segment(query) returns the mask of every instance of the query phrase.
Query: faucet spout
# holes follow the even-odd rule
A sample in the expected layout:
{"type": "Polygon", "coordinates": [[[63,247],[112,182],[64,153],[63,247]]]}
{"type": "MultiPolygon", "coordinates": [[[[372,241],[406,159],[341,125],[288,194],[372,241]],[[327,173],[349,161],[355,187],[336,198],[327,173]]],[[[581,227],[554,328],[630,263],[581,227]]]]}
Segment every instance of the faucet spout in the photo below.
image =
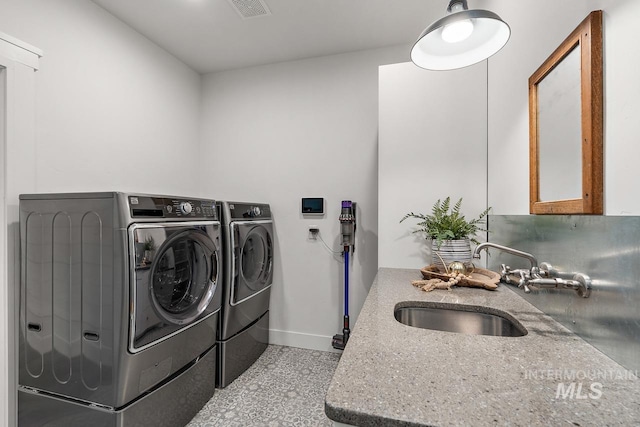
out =
{"type": "Polygon", "coordinates": [[[489,242],[485,242],[478,245],[475,249],[473,253],[473,258],[478,259],[480,258],[480,253],[483,249],[487,249],[490,247],[527,259],[531,264],[531,270],[532,274],[536,274],[539,271],[537,259],[531,254],[511,248],[493,243],[489,242]]]}

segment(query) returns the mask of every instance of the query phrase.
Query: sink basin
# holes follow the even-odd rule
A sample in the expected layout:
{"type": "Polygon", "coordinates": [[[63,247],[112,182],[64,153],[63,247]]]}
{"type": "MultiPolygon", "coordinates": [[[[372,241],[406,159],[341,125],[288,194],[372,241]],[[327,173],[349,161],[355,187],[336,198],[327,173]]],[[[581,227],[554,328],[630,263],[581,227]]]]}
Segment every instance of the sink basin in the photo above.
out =
{"type": "Polygon", "coordinates": [[[507,313],[487,307],[469,306],[453,304],[447,305],[440,303],[436,306],[422,305],[408,305],[401,303],[395,307],[394,316],[397,321],[406,325],[419,328],[474,335],[483,335],[507,337],[518,337],[526,335],[527,331],[520,323],[507,313]]]}

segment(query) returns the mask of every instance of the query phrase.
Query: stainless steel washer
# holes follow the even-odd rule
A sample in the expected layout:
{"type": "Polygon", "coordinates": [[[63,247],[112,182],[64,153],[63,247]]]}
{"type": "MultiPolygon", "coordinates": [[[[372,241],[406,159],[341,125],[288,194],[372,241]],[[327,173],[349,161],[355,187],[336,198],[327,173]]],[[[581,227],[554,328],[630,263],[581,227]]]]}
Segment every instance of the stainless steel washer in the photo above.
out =
{"type": "Polygon", "coordinates": [[[103,426],[144,425],[185,425],[213,395],[217,352],[213,336],[217,329],[222,293],[222,272],[221,227],[213,200],[110,192],[102,193],[20,195],[21,237],[21,270],[19,334],[19,393],[18,408],[20,425],[98,425],[103,426]]]}
{"type": "Polygon", "coordinates": [[[223,238],[225,250],[225,280],[221,320],[217,338],[219,357],[216,385],[221,388],[225,387],[252,365],[267,347],[269,331],[269,304],[273,275],[274,252],[273,225],[270,206],[266,204],[238,202],[220,202],[219,206],[223,227],[223,238]]]}

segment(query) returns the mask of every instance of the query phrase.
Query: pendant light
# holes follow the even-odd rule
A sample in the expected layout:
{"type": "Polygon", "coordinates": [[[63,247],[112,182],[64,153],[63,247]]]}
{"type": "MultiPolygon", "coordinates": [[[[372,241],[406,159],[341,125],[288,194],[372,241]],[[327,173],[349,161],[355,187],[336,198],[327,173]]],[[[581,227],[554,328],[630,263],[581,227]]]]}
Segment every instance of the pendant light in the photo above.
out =
{"type": "Polygon", "coordinates": [[[447,9],[448,14],[427,27],[420,36],[411,51],[411,60],[419,67],[432,70],[447,70],[456,69],[472,65],[488,58],[499,51],[507,42],[510,36],[510,28],[498,15],[490,11],[477,9],[468,10],[467,0],[451,0],[447,9]]]}

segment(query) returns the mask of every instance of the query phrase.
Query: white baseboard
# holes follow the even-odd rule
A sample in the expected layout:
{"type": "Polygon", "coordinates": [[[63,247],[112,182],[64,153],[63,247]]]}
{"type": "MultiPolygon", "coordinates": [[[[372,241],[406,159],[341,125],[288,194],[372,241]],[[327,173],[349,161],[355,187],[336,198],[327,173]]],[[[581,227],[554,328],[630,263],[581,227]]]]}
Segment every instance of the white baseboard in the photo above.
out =
{"type": "Polygon", "coordinates": [[[315,350],[333,352],[342,352],[337,350],[332,347],[332,336],[328,336],[302,333],[270,329],[269,332],[269,343],[271,344],[287,346],[315,350]]]}

